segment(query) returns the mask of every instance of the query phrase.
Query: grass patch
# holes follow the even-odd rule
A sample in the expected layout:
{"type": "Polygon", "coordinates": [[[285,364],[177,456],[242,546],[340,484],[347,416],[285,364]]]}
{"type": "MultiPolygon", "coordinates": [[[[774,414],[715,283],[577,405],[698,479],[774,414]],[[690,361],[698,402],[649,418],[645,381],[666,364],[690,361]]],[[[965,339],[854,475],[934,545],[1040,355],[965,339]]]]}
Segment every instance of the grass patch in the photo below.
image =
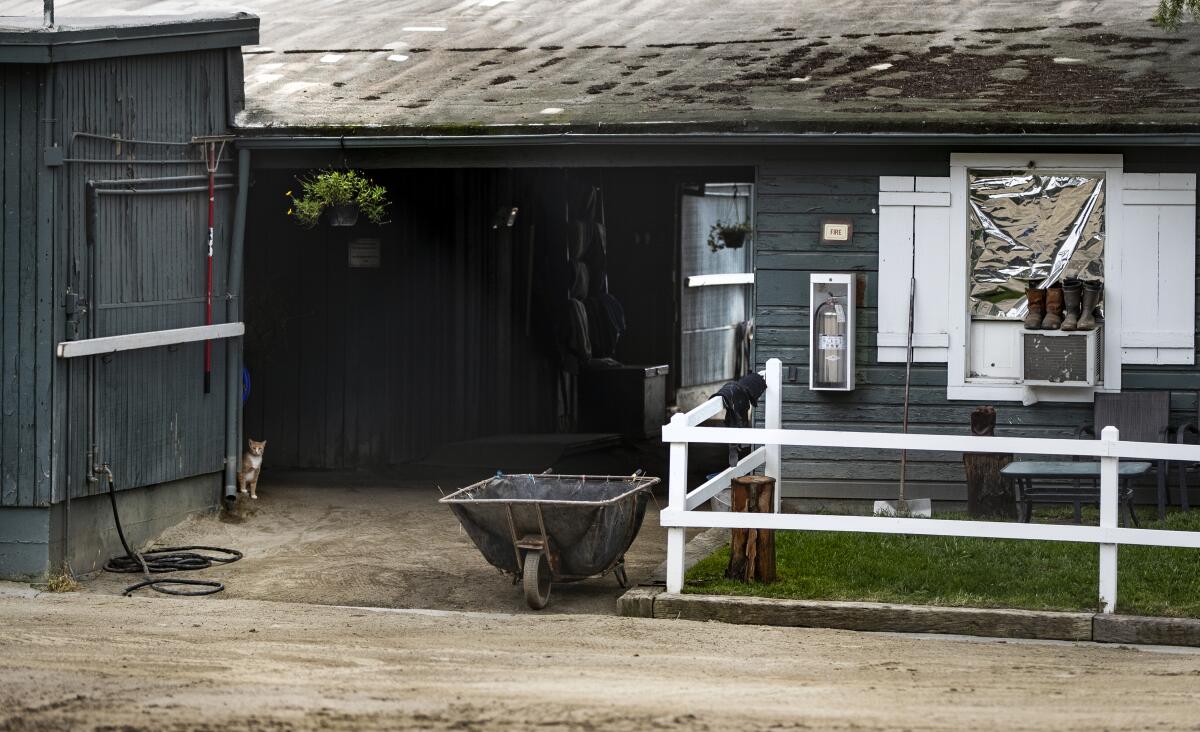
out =
{"type": "MultiPolygon", "coordinates": [[[[799,531],[776,532],[777,580],[776,584],[744,583],[723,578],[730,552],[727,545],[700,562],[688,573],[684,592],[798,599],[865,601],[952,606],[1074,611],[1097,611],[1098,551],[1096,545],[1061,542],[799,531]]],[[[1122,546],[1118,554],[1118,613],[1181,617],[1200,617],[1200,550],[1163,547],[1122,546]]],[[[1200,532],[1200,512],[1169,514],[1165,522],[1142,522],[1145,527],[1200,532]]],[[[954,514],[937,518],[966,518],[954,514]]]]}
{"type": "Polygon", "coordinates": [[[63,566],[57,571],[50,574],[46,584],[46,591],[53,593],[75,592],[81,590],[81,585],[74,577],[68,566],[64,562],[63,566]]]}

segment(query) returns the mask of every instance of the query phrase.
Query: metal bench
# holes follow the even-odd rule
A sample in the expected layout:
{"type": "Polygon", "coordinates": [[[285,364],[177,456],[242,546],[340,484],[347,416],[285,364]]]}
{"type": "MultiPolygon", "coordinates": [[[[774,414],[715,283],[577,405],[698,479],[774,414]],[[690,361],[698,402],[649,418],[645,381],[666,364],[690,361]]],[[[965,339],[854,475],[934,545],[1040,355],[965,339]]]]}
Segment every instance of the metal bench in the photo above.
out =
{"type": "MultiPolygon", "coordinates": [[[[1049,461],[1020,461],[1008,464],[1000,471],[1003,476],[1014,483],[1015,495],[1021,511],[1021,522],[1031,522],[1033,503],[1073,503],[1075,524],[1081,523],[1081,503],[1099,504],[1099,462],[1049,461]]],[[[1134,527],[1140,526],[1134,507],[1132,482],[1152,469],[1151,462],[1123,462],[1118,465],[1119,502],[1127,511],[1134,527]]]]}

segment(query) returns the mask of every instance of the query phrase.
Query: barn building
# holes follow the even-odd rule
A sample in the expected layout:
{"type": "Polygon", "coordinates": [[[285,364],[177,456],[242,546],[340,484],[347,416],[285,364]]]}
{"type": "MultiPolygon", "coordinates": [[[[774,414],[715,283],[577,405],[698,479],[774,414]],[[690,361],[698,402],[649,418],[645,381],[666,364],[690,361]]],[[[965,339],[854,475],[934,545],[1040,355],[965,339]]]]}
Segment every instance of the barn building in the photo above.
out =
{"type": "MultiPolygon", "coordinates": [[[[0,117],[4,118],[0,282],[0,577],[41,576],[68,559],[77,572],[94,568],[117,547],[105,496],[110,475],[135,542],[228,496],[245,436],[268,439],[271,466],[310,469],[386,469],[471,440],[507,435],[617,434],[647,438],[672,408],[694,407],[725,381],[776,356],[785,362],[785,424],[887,432],[901,429],[907,372],[911,431],[963,433],[975,406],[995,406],[998,435],[1074,437],[1098,393],[1167,392],[1170,430],[1197,418],[1196,178],[1200,164],[1200,28],[1168,33],[1149,24],[1150,7],[1107,0],[1081,18],[1056,3],[890,3],[886,13],[846,0],[798,10],[795,3],[646,2],[633,8],[586,0],[564,15],[555,2],[383,3],[354,10],[326,0],[206,4],[208,15],[159,15],[194,4],[126,0],[63,2],[50,26],[26,2],[0,1],[0,117]],[[320,170],[359,169],[388,190],[388,222],[301,228],[288,208],[300,181],[320,170]],[[1067,279],[1102,285],[1100,325],[1084,331],[1026,330],[1027,284],[1067,279]],[[840,312],[810,298],[828,274],[848,286],[840,312]],[[713,234],[746,222],[750,231],[741,247],[713,234]],[[618,377],[635,381],[637,399],[600,387],[618,377]]],[[[801,506],[848,506],[895,495],[900,456],[814,450],[785,453],[783,494],[801,506]]],[[[960,503],[966,494],[960,453],[909,456],[909,496],[960,503]]]]}

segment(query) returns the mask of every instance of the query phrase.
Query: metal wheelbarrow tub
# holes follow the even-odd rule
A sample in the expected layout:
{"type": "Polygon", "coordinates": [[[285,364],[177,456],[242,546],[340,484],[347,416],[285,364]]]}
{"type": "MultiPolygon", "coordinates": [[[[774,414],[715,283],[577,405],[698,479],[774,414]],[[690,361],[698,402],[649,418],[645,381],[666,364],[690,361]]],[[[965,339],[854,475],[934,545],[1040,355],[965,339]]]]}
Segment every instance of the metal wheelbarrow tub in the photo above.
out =
{"type": "Polygon", "coordinates": [[[622,588],[627,586],[623,557],[640,529],[652,488],[660,479],[636,476],[611,476],[523,475],[498,475],[459,490],[439,501],[448,505],[488,563],[522,581],[529,606],[539,610],[547,604],[552,582],[576,581],[613,571],[622,588]]]}

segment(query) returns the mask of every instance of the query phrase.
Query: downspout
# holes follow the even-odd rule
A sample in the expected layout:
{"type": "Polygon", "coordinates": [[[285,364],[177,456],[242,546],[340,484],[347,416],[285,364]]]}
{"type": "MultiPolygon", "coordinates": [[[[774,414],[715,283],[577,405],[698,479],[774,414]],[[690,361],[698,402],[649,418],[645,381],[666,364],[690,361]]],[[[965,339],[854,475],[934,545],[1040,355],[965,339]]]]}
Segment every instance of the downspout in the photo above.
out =
{"type": "MultiPolygon", "coordinates": [[[[98,204],[98,189],[96,180],[88,179],[85,185],[85,239],[87,251],[86,270],[87,291],[88,337],[93,338],[99,337],[100,294],[97,274],[98,204]]],[[[95,358],[87,358],[88,411],[86,479],[90,483],[99,482],[94,472],[98,461],[98,451],[96,442],[97,432],[96,375],[95,358]]]]}
{"type": "MultiPolygon", "coordinates": [[[[241,408],[240,401],[242,380],[240,372],[242,345],[231,338],[225,340],[226,384],[226,447],[224,499],[227,505],[232,505],[237,496],[236,472],[238,463],[240,442],[238,425],[241,408]]],[[[250,150],[238,147],[238,181],[227,280],[227,295],[226,322],[239,322],[241,316],[240,311],[242,268],[250,168],[250,150]]]]}

